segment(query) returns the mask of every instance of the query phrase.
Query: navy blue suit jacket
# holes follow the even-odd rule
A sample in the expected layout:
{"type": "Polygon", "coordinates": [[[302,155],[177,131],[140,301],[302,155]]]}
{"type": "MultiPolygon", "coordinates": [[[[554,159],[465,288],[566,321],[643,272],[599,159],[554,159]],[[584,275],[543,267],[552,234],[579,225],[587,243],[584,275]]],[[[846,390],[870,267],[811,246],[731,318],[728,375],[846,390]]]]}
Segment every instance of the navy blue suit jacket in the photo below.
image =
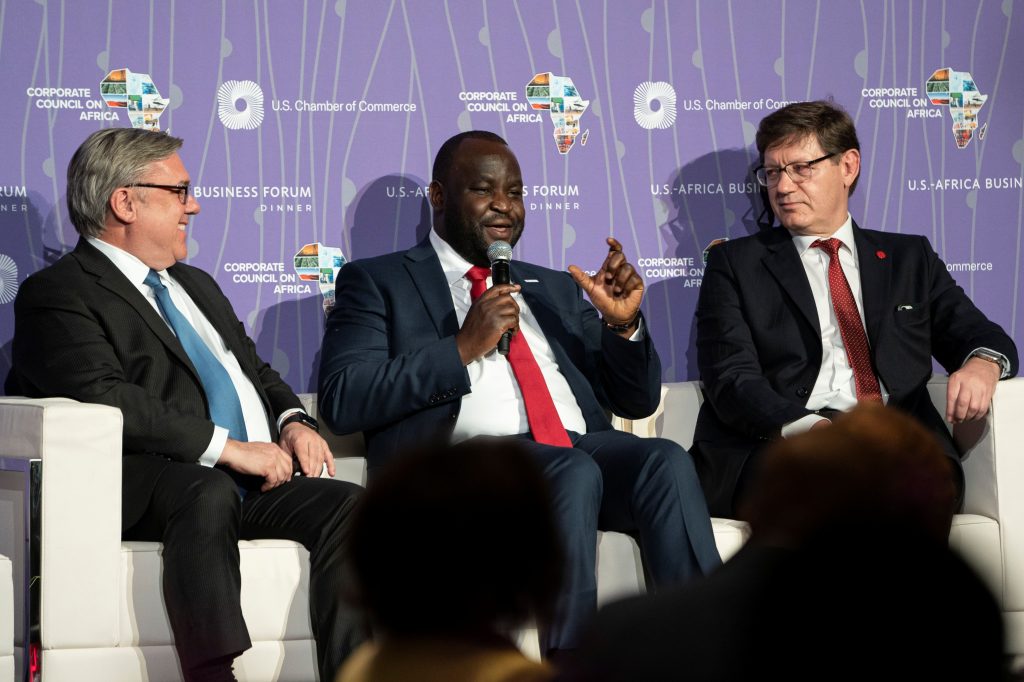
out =
{"type": "MultiPolygon", "coordinates": [[[[401,448],[437,436],[448,437],[458,417],[462,397],[471,392],[469,377],[456,348],[455,335],[459,329],[450,289],[433,246],[426,240],[408,251],[347,263],[339,272],[336,288],[336,305],[327,322],[322,350],[318,399],[321,418],[335,433],[365,432],[369,466],[373,469],[401,448]]],[[[543,331],[584,415],[588,432],[611,429],[605,409],[630,419],[651,415],[660,401],[660,363],[649,336],[641,342],[630,342],[605,329],[596,312],[568,273],[514,261],[511,266],[511,281],[522,285],[522,294],[543,331]]]]}
{"type": "MultiPolygon", "coordinates": [[[[821,337],[814,300],[802,263],[787,230],[776,228],[718,245],[710,250],[696,311],[698,363],[706,398],[699,414],[695,435],[695,455],[712,515],[729,515],[735,486],[749,453],[778,434],[782,426],[810,413],[806,405],[821,366],[821,337]]],[[[955,282],[925,237],[865,230],[854,224],[866,328],[874,369],[890,394],[889,404],[909,411],[942,439],[950,453],[955,453],[946,426],[929,399],[926,385],[932,373],[932,356],[950,373],[958,369],[973,350],[983,346],[1004,354],[1011,362],[1011,374],[1017,373],[1018,359],[1015,344],[998,325],[988,320],[955,282]]]]}

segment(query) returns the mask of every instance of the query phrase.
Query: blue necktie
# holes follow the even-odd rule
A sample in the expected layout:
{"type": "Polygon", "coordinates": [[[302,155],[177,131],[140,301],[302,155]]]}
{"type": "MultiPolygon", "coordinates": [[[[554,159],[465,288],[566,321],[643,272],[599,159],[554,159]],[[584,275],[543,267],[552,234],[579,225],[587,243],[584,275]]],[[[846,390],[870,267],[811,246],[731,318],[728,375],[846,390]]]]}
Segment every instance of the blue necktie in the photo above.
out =
{"type": "Polygon", "coordinates": [[[211,420],[217,425],[227,429],[231,438],[241,441],[248,441],[241,405],[235,388],[227,372],[195,330],[174,304],[167,289],[161,281],[156,271],[150,270],[144,281],[155,293],[158,305],[164,317],[171,327],[198,372],[208,401],[211,420]]]}

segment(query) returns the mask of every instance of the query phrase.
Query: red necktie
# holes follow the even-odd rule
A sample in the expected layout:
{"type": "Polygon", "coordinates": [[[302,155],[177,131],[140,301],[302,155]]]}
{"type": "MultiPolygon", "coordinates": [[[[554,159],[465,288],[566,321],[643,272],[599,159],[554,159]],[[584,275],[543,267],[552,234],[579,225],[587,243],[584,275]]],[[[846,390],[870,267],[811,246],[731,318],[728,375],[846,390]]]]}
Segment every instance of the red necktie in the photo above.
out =
{"type": "MultiPolygon", "coordinates": [[[[539,366],[524,336],[521,331],[512,335],[507,358],[521,391],[529,426],[535,442],[562,447],[572,447],[568,434],[562,424],[539,366]]],[[[471,298],[474,302],[486,289],[486,279],[491,273],[489,268],[474,266],[465,275],[471,282],[471,298]]]]}
{"type": "Polygon", "coordinates": [[[879,383],[871,365],[868,342],[852,291],[840,263],[838,252],[842,242],[834,238],[814,241],[811,246],[821,249],[829,254],[828,278],[833,308],[837,319],[848,359],[854,372],[857,398],[861,400],[882,401],[879,383]]]}

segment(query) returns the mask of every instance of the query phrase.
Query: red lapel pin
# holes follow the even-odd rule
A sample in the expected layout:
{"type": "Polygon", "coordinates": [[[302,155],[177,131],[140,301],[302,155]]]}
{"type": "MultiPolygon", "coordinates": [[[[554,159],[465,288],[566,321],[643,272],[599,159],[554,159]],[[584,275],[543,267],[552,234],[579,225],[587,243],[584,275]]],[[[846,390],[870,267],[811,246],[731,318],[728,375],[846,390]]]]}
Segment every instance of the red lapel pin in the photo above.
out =
{"type": "Polygon", "coordinates": [[[885,252],[881,250],[877,250],[876,253],[877,258],[881,260],[884,260],[887,256],[885,252]]]}

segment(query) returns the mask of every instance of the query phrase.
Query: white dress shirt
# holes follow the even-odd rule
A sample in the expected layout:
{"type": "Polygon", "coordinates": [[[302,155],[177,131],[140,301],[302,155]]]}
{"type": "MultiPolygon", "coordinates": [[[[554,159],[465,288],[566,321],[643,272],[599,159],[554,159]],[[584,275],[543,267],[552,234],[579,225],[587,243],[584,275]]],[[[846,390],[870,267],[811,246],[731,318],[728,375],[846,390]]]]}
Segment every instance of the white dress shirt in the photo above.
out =
{"type": "MultiPolygon", "coordinates": [[[[220,335],[183,288],[164,270],[158,272],[162,283],[166,286],[173,302],[228,373],[240,400],[247,434],[248,442],[269,442],[271,437],[263,405],[256,389],[242,370],[237,360],[220,335]]],[[[107,256],[139,291],[163,320],[163,315],[159,308],[154,291],[144,281],[151,269],[132,254],[97,238],[88,238],[89,242],[107,256]]],[[[228,437],[228,429],[216,425],[209,445],[198,461],[205,466],[213,466],[218,462],[228,437]]],[[[297,411],[293,409],[281,414],[278,421],[297,411]]]]}
{"type": "MultiPolygon", "coordinates": [[[[469,374],[471,392],[462,398],[461,409],[453,433],[453,443],[479,435],[501,436],[522,434],[530,432],[520,388],[507,359],[493,349],[482,357],[471,362],[466,368],[469,374]]],[[[552,349],[525,300],[518,293],[513,295],[520,309],[519,333],[523,334],[539,366],[562,423],[567,430],[582,433],[586,433],[586,424],[581,410],[567,381],[560,371],[552,349]]],[[[472,303],[470,293],[471,285],[465,274],[473,266],[432,230],[429,236],[432,245],[437,253],[448,282],[460,329],[472,303]]],[[[487,279],[487,286],[491,287],[491,278],[487,279]]]]}

